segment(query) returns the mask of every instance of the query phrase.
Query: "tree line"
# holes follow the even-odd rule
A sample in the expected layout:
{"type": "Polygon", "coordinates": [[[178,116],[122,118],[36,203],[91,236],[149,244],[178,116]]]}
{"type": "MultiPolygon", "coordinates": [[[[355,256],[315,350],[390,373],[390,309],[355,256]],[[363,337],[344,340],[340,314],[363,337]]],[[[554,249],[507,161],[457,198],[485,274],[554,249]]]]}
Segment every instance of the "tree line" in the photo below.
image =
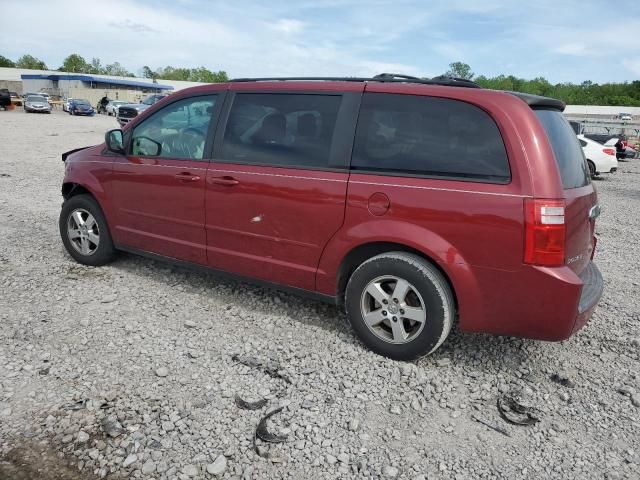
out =
{"type": "MultiPolygon", "coordinates": [[[[553,84],[543,77],[539,77],[529,80],[509,75],[499,75],[495,77],[474,74],[467,63],[455,62],[450,64],[446,75],[472,80],[485,88],[515,91],[557,98],[568,104],[587,105],[640,106],[640,81],[598,84],[591,81],[585,81],[579,84],[571,83],[561,83],[553,84]]],[[[196,68],[184,68],[168,66],[154,69],[144,65],[138,72],[138,76],[155,80],[179,80],[196,82],[215,83],[228,81],[228,77],[225,71],[211,71],[203,66],[196,68]]],[[[57,70],[69,72],[136,77],[118,62],[102,65],[100,58],[93,58],[90,62],[75,53],[68,56],[57,70]]],[[[29,54],[25,54],[14,62],[0,54],[0,67],[12,67],[41,70],[49,70],[45,62],[29,54]]]]}
{"type": "Polygon", "coordinates": [[[475,76],[468,64],[460,62],[455,62],[450,64],[446,75],[472,80],[484,88],[513,91],[540,95],[559,99],[568,104],[577,105],[640,106],[640,81],[636,81],[620,83],[604,83],[600,84],[589,81],[585,81],[579,84],[569,83],[561,83],[553,84],[543,77],[539,77],[529,80],[509,75],[499,75],[495,77],[489,77],[482,75],[475,76]]]}
{"type": "MultiPolygon", "coordinates": [[[[225,71],[211,71],[203,66],[196,68],[177,68],[169,66],[152,69],[148,66],[143,66],[138,73],[138,76],[159,80],[181,80],[195,82],[216,83],[228,81],[228,77],[225,71]]],[[[89,74],[97,74],[130,77],[135,77],[135,75],[118,62],[103,65],[99,58],[92,58],[90,62],[78,54],[74,53],[65,58],[58,71],[89,74]]],[[[14,62],[6,57],[0,55],[0,67],[9,67],[40,70],[49,70],[45,62],[29,54],[25,54],[14,62]]]]}

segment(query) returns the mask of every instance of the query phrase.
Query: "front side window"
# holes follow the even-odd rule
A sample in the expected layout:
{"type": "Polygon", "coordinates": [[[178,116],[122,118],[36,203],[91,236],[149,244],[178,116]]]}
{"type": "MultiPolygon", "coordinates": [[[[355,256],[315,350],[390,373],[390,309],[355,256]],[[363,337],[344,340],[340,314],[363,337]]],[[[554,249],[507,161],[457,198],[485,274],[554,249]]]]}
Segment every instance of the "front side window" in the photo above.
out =
{"type": "Polygon", "coordinates": [[[199,160],[203,158],[208,129],[213,115],[216,100],[215,96],[202,96],[180,100],[169,105],[151,116],[135,127],[132,137],[131,154],[135,156],[154,156],[177,159],[190,159],[199,160]]]}
{"type": "Polygon", "coordinates": [[[364,96],[358,123],[351,166],[354,170],[475,180],[507,184],[510,180],[510,169],[503,140],[496,124],[488,114],[476,106],[460,101],[442,98],[396,94],[370,93],[364,96]]]}
{"type": "Polygon", "coordinates": [[[342,97],[337,95],[290,94],[236,94],[228,119],[222,147],[222,159],[235,163],[247,163],[281,166],[324,168],[330,164],[330,154],[338,112],[342,97]]]}

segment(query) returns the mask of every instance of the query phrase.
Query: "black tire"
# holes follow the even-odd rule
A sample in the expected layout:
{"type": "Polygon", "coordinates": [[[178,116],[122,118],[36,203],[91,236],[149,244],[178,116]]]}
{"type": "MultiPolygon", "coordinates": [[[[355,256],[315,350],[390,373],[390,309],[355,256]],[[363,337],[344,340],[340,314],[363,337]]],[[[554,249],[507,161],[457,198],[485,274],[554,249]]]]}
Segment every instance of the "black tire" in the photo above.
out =
{"type": "Polygon", "coordinates": [[[591,178],[595,178],[597,174],[595,165],[591,160],[587,160],[589,170],[591,178]]]}
{"type": "Polygon", "coordinates": [[[91,266],[100,266],[111,262],[116,257],[116,251],[113,245],[112,239],[102,210],[96,200],[91,195],[85,194],[74,196],[67,200],[63,203],[59,219],[59,228],[62,241],[68,253],[72,257],[79,263],[91,266]],[[69,235],[69,225],[70,217],[80,208],[94,217],[99,237],[96,248],[88,254],[84,254],[73,245],[69,235]]]}
{"type": "MultiPolygon", "coordinates": [[[[415,254],[403,252],[388,252],[374,257],[361,264],[352,274],[347,285],[345,295],[345,305],[348,319],[353,329],[362,342],[376,353],[397,360],[410,360],[432,353],[445,341],[452,327],[455,316],[455,305],[453,293],[447,281],[439,270],[423,258],[415,254]],[[370,282],[386,276],[391,276],[406,280],[419,294],[426,316],[422,330],[418,329],[406,343],[393,343],[391,339],[386,340],[376,333],[365,323],[362,305],[365,303],[365,290],[370,282]]],[[[378,328],[391,330],[381,323],[378,328]]],[[[400,322],[407,321],[400,318],[400,322]]]]}

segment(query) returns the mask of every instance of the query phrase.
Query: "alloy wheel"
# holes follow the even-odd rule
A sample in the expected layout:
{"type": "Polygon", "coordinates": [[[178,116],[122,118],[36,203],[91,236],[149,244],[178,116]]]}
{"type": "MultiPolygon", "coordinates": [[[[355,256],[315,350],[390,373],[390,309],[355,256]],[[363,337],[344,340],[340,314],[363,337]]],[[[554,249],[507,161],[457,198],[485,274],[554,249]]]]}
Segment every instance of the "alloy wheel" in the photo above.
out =
{"type": "Polygon", "coordinates": [[[376,278],[367,285],[362,294],[361,301],[361,312],[364,322],[372,333],[386,342],[397,344],[408,343],[415,339],[423,330],[427,316],[424,302],[419,292],[411,283],[399,277],[388,275],[376,278]]]}
{"type": "Polygon", "coordinates": [[[69,240],[74,249],[83,255],[88,256],[92,255],[98,248],[100,240],[100,234],[98,225],[93,215],[84,209],[79,208],[72,211],[67,220],[67,232],[69,240]]]}

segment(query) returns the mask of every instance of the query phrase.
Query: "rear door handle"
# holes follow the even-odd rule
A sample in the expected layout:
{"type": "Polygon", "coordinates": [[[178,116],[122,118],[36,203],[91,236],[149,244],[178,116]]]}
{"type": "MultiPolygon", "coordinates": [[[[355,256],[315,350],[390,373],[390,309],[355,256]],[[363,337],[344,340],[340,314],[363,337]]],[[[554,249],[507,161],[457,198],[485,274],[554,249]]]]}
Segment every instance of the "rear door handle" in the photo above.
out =
{"type": "Polygon", "coordinates": [[[211,177],[209,180],[210,183],[219,185],[230,186],[234,186],[239,184],[239,181],[229,176],[225,176],[221,177],[211,177]]]}
{"type": "Polygon", "coordinates": [[[174,177],[183,182],[194,182],[199,181],[201,177],[196,175],[194,175],[189,172],[181,172],[177,174],[174,177]]]}

